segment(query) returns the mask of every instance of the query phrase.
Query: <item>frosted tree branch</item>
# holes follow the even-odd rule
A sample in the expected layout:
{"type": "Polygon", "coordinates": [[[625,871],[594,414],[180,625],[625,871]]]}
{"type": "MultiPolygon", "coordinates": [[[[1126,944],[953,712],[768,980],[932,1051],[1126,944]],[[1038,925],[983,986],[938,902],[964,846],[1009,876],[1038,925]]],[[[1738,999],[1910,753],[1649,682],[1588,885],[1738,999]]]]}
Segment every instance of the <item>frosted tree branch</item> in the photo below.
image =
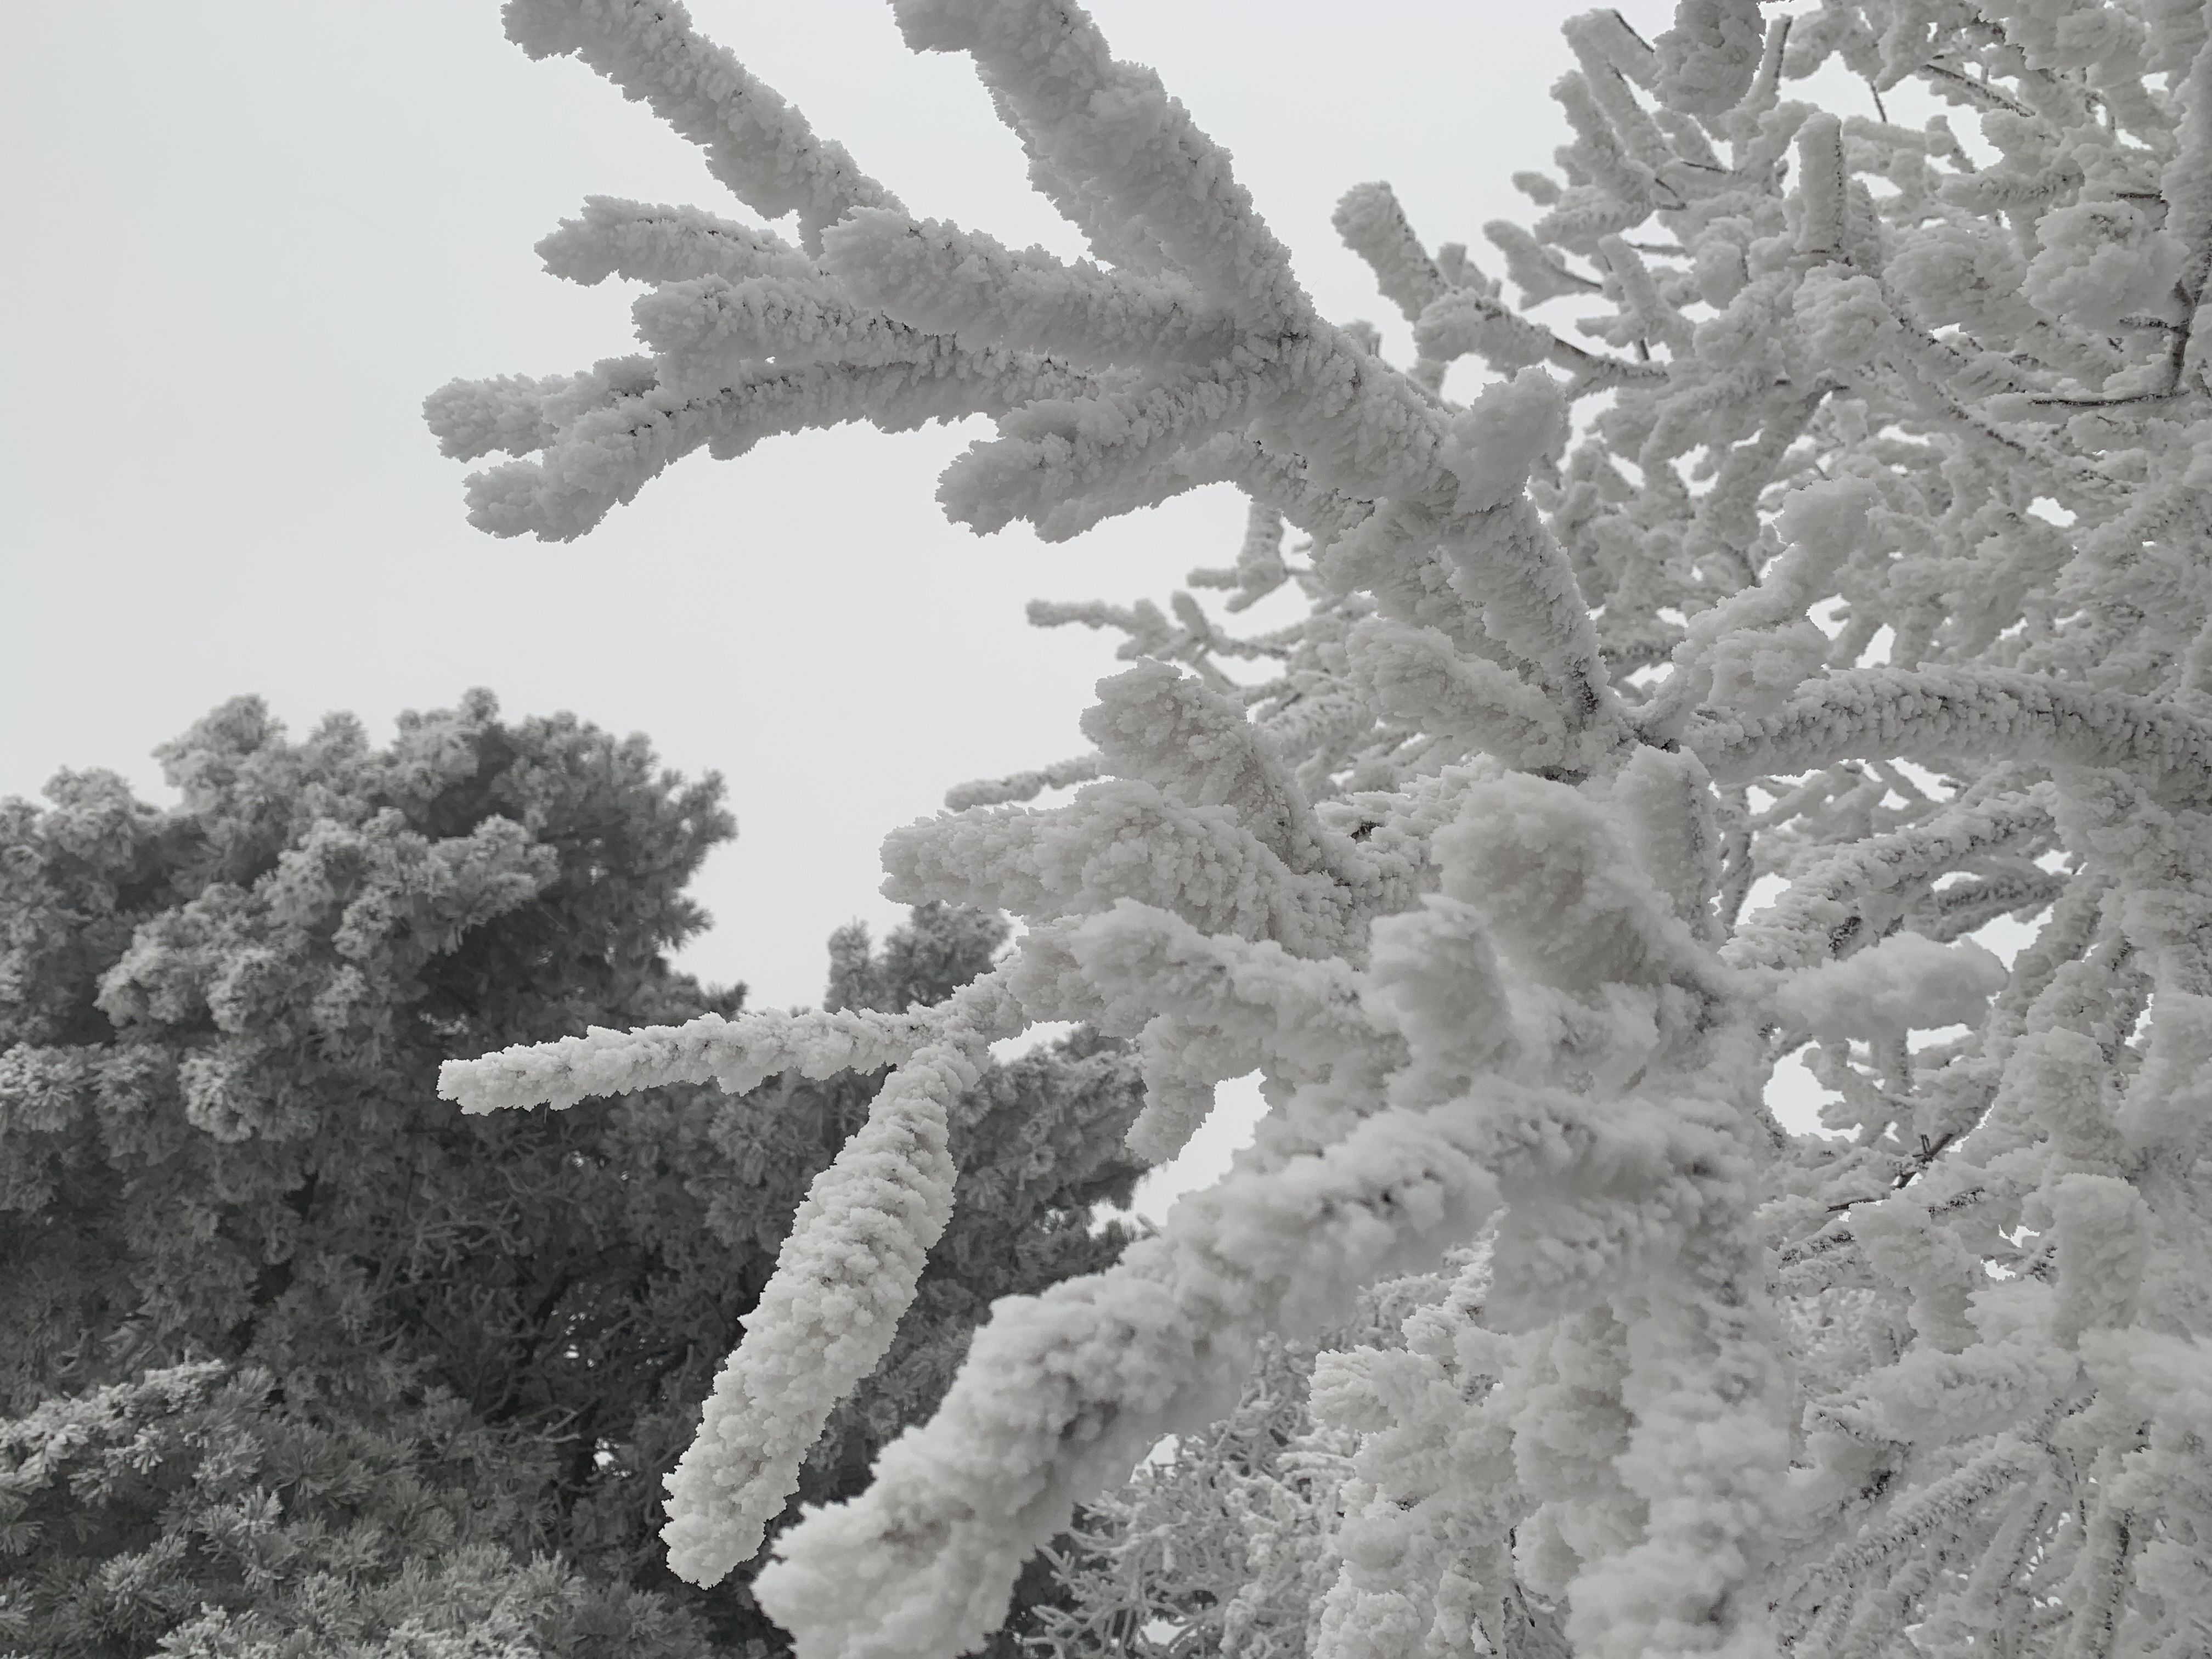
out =
{"type": "MultiPolygon", "coordinates": [[[[1503,278],[1417,232],[1389,185],[1347,179],[1334,226],[1414,335],[1414,362],[1390,362],[1373,327],[1322,318],[1221,146],[1067,0],[896,0],[908,44],[969,58],[1041,192],[1090,250],[1067,260],[905,210],[665,0],[516,0],[509,32],[534,55],[574,52],[706,150],[715,177],[763,220],[796,215],[797,242],[696,210],[591,198],[540,246],[555,276],[637,283],[637,351],[571,374],[455,382],[425,404],[443,450],[468,461],[471,519],[493,533],[574,538],[699,447],[728,459],[786,430],[986,416],[994,426],[940,480],[952,520],[1059,539],[1205,488],[1247,497],[1239,542],[1160,601],[1036,603],[1032,621],[1109,630],[1127,667],[1102,682],[1076,757],[967,786],[884,842],[888,896],[1010,912],[1027,930],[964,1002],[903,1015],[771,1013],[545,1044],[447,1066],[442,1091],[477,1112],[684,1082],[892,1069],[868,1123],[820,1180],[672,1487],[671,1560],[705,1581],[753,1555],[834,1400],[883,1353],[950,1200],[943,1113],[993,1036],[1039,1020],[1082,1020],[1132,1044],[1148,1098],[1131,1144],[1164,1160],[1206,1122],[1222,1081],[1257,1072],[1269,1110],[1236,1169],[1106,1273],[1000,1306],[935,1419],[885,1451],[869,1492],[785,1533],[757,1589],[806,1659],[952,1656],[987,1639],[1027,1559],[1159,1439],[1228,1412],[1261,1344],[1330,1327],[1386,1271],[1414,1311],[1310,1368],[1319,1482],[1272,1486],[1265,1523],[1207,1487],[1179,1509],[1276,1556],[1224,1601],[1248,1649],[1333,1659],[1517,1656],[2181,1655],[2205,1646],[2203,1389],[2212,1334],[2203,1164],[2212,1057],[2212,401],[2197,320],[2212,271],[2212,49],[2201,6],[2097,0],[1799,7],[1686,0],[1655,41],[1603,10],[1566,20],[1552,169],[1516,173],[1534,222],[1481,226],[1503,278]],[[1776,1115],[1761,1092],[1791,1054],[1821,1097],[1776,1115]]],[[[1075,1575],[1076,1628],[1139,1632],[1163,1595],[1075,1575]]]]}

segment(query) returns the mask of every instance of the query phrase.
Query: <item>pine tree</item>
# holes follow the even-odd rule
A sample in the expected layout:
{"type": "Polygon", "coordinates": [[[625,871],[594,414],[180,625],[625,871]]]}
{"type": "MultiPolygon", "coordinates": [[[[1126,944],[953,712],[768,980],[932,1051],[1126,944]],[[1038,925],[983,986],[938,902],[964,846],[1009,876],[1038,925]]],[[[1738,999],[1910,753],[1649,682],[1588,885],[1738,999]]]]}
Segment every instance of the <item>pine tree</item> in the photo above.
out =
{"type": "Polygon", "coordinates": [[[2200,0],[1686,0],[1653,42],[1606,10],[1570,19],[1555,167],[1517,174],[1534,222],[1484,226],[1504,274],[1418,235],[1386,185],[1352,187],[1336,226],[1412,328],[1413,362],[1386,362],[1373,327],[1322,318],[1219,146],[1071,0],[893,0],[909,45],[969,58],[1047,198],[1090,246],[1073,261],[914,214],[665,0],[509,0],[508,33],[532,55],[574,54],[702,148],[714,179],[777,232],[697,211],[594,198],[539,249],[557,276],[635,281],[639,351],[571,376],[454,384],[426,412],[449,454],[509,456],[468,480],[471,520],[491,533],[573,539],[696,447],[726,459],[796,428],[988,416],[997,429],[947,470],[938,498],[956,521],[1059,538],[1208,484],[1249,496],[1243,545],[1170,606],[1044,605],[1037,619],[1118,629],[1132,660],[1080,721],[1088,751],[978,787],[885,842],[890,893],[1010,912],[1026,926],[1007,957],[927,1019],[835,1023],[769,1012],[457,1060],[443,1085],[471,1111],[554,1103],[703,1076],[896,1064],[866,1123],[816,1188],[673,1487],[671,1564],[704,1582],[750,1557],[817,1431],[890,1342],[951,1203],[945,1114],[988,1044],[1038,1020],[1082,1019],[1137,1043],[1147,1094],[1131,1146],[1164,1158],[1208,1112],[1215,1083],[1258,1071],[1270,1109],[1241,1165],[1103,1273],[999,1306],[932,1423],[884,1450],[868,1492],[787,1532],[757,1590],[807,1659],[940,1659],[984,1640],[1027,1559],[1156,1443],[1230,1411],[1260,1354],[1340,1322],[1362,1285],[1482,1246],[1481,1267],[1404,1347],[1316,1359],[1315,1395],[1360,1434],[1315,1652],[1498,1653],[1554,1628],[1586,1659],[1699,1654],[2184,1656],[2212,1647],[2212,1206],[2204,1079],[2212,1063],[2212,592],[2205,580],[2212,401],[2199,310],[2212,281],[2212,46],[2200,0]],[[1777,1063],[1798,1054],[1830,1095],[1823,1135],[1789,1133],[1762,1102],[1777,1063]],[[2033,930],[2009,964],[1968,936],[2004,916],[2033,930]],[[1232,617],[1266,603],[1280,625],[1240,635],[1232,617]]]}
{"type": "MultiPolygon", "coordinates": [[[[607,1112],[491,1119],[461,1116],[435,1097],[436,1066],[451,1048],[540,1039],[572,1027],[737,1015],[743,991],[707,989],[668,968],[667,952],[705,921],[682,889],[708,849],[732,832],[718,785],[658,772],[643,739],[616,740],[570,717],[502,722],[490,697],[473,693],[458,710],[405,717],[388,749],[336,716],[295,744],[252,699],[226,704],[161,754],[179,805],[151,808],[109,774],[63,774],[39,805],[0,806],[0,1394],[16,1417],[17,1480],[81,1414],[137,1420],[185,1390],[147,1430],[167,1447],[191,1443],[193,1412],[240,1422],[275,1401],[247,1437],[309,1434],[380,1443],[470,1436],[483,1468],[449,1501],[479,1516],[454,1534],[528,1560],[555,1552],[605,1593],[629,1583],[703,1608],[727,1639],[772,1638],[738,1584],[703,1597],[669,1577],[653,1546],[663,1476],[692,1433],[712,1370],[757,1301],[807,1184],[864,1119],[877,1078],[765,1076],[736,1096],[697,1085],[654,1091],[607,1112]]],[[[933,1407],[989,1302],[1109,1263],[1127,1234],[1090,1224],[1097,1202],[1125,1200],[1137,1167],[1120,1148],[1139,1085],[1121,1046],[1081,1033],[979,1071],[954,1108],[950,1133],[964,1167],[957,1220],[933,1254],[906,1335],[815,1449],[798,1490],[817,1502],[857,1492],[875,1449],[933,1407]]],[[[877,951],[857,927],[831,940],[831,1005],[898,1012],[941,1002],[989,965],[1006,932],[998,918],[926,904],[877,951]]],[[[52,1539],[112,1522],[70,1510],[46,1476],[39,1532],[0,1574],[51,1577],[52,1539]]],[[[277,1530],[309,1524],[248,1462],[222,1478],[270,1504],[277,1530]]],[[[399,1539],[363,1545],[393,1571],[434,1571],[399,1539]]],[[[230,1587],[213,1600],[265,1622],[279,1615],[230,1587]]],[[[216,1581],[179,1568],[178,1613],[216,1581]]],[[[169,1476],[213,1502],[189,1456],[169,1476]]]]}
{"type": "Polygon", "coordinates": [[[131,1659],[156,1651],[188,1659],[705,1659],[713,1650],[698,1620],[660,1595],[593,1579],[553,1559],[518,1559],[510,1545],[532,1528],[520,1507],[533,1495],[512,1478],[513,1449],[450,1395],[383,1425],[301,1408],[261,1367],[204,1361],[150,1370],[82,1395],[51,1398],[0,1428],[0,1651],[33,1659],[131,1659]]]}

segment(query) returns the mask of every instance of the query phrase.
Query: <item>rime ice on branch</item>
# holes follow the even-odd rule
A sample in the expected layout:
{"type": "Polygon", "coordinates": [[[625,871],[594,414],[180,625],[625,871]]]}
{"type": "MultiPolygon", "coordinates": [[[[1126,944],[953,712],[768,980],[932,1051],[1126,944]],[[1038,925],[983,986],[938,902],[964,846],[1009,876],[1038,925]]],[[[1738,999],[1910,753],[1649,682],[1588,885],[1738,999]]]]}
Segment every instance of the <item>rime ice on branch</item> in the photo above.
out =
{"type": "Polygon", "coordinates": [[[1558,173],[1516,174],[1540,216],[1483,227],[1504,275],[1419,235],[1385,185],[1353,187],[1336,224],[1414,331],[1414,363],[1384,362],[1370,328],[1322,319],[1218,146],[1066,0],[896,0],[914,48],[965,53],[1089,258],[1068,262],[909,212],[663,0],[512,0],[509,33],[532,54],[575,53],[700,146],[738,201],[799,239],[698,211],[593,198],[540,246],[555,275],[639,282],[637,354],[567,377],[455,384],[428,401],[448,454],[514,456],[469,482],[471,520],[495,533],[575,538],[691,448],[732,458],[781,430],[989,416],[998,432],[953,464],[939,496],[957,521],[1059,537],[1208,484],[1250,498],[1243,544],[1168,606],[1042,605],[1036,618],[1118,629],[1132,661],[1081,722],[1091,751],[980,785],[886,842],[890,895],[1005,909],[1027,927],[993,977],[956,1007],[591,1036],[451,1067],[446,1089],[472,1109],[576,1100],[659,1079],[896,1064],[874,1118],[819,1183],[671,1492],[672,1564],[706,1580],[750,1554],[833,1398],[879,1354],[946,1212],[940,1100],[988,1040],[1038,1020],[1083,1020],[1137,1044],[1150,1099],[1131,1144],[1164,1158],[1202,1121],[1218,1081],[1259,1071],[1271,1106],[1254,1150],[1109,1273],[1000,1304],[936,1419],[885,1451],[871,1492],[786,1534],[757,1592],[810,1657],[964,1652],[997,1625],[1023,1562],[1164,1433],[1221,1417],[1273,1336],[1328,1328],[1377,1274],[1445,1273],[1395,1350],[1324,1356],[1314,1413],[1352,1437],[1334,1585],[1297,1641],[1326,1655],[1516,1653],[1547,1629],[1592,1659],[1697,1653],[2185,1654],[2212,1640],[2207,1071],[2212,1048],[2212,611],[2204,571],[2212,439],[2198,308],[2212,270],[2212,46],[2193,3],[1837,0],[1788,16],[1746,0],[1687,0],[1656,43],[1605,11],[1570,21],[1558,173]],[[1772,1066],[1797,1050],[1829,1095],[1824,1135],[1789,1133],[1760,1102],[1772,1066]],[[1824,111],[1789,94],[1833,65],[1864,104],[1824,111]],[[2008,916],[2033,931],[2008,966],[1966,936],[2008,916]],[[1226,617],[1303,599],[1295,620],[1239,636],[1226,617]]]}

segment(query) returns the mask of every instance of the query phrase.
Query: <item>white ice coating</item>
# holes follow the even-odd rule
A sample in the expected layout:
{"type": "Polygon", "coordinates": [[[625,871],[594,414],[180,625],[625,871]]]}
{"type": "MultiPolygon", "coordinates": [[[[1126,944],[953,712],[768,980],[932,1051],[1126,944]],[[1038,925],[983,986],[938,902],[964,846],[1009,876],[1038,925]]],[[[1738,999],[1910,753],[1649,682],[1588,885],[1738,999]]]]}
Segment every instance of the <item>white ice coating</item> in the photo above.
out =
{"type": "Polygon", "coordinates": [[[1423,238],[1389,185],[1349,179],[1335,225],[1414,336],[1415,362],[1387,362],[1372,328],[1322,318],[1220,146],[1069,0],[896,0],[910,46],[965,55],[1087,258],[1066,261],[907,210],[665,0],[514,0],[508,29],[534,55],[573,52],[665,117],[759,218],[796,215],[796,241],[696,210],[592,198],[540,246],[556,276],[638,283],[639,352],[568,375],[456,383],[426,408],[449,455],[509,457],[469,481],[471,517],[493,533],[576,538],[692,448],[730,458],[784,430],[986,416],[995,428],[945,474],[941,505],[981,532],[1023,521],[1049,539],[1209,486],[1249,497],[1242,542],[1166,604],[1041,603],[1031,616],[1125,637],[1073,758],[972,785],[884,842],[888,895],[1008,911],[1027,929],[988,981],[939,1011],[779,1015],[577,1037],[449,1066],[445,1093],[480,1111],[662,1085],[896,1067],[866,1127],[818,1182],[671,1490],[672,1564],[706,1582],[752,1555],[825,1414],[888,1344],[951,1194],[942,1121],[989,1040],[1036,1020],[1081,1019],[1134,1045],[1151,1098],[1131,1144],[1164,1159],[1205,1120],[1217,1083],[1257,1071],[1271,1105],[1251,1151],[1108,1272],[1000,1305],[936,1417],[884,1450],[871,1490],[784,1533],[756,1591],[805,1659],[945,1659],[988,1638],[1028,1557],[1161,1437],[1221,1413],[1267,1332],[1323,1330],[1376,1274],[1452,1267],[1405,1346],[1327,1358],[1314,1399],[1358,1443],[1309,1632],[1319,1656],[1922,1654],[2092,1659],[2202,1652],[2210,1629],[2212,1103],[2212,394],[2197,310],[2212,276],[2212,31],[2197,0],[1829,0],[1817,9],[1687,0],[1654,42],[1605,10],[1568,20],[1556,172],[1516,173],[1534,221],[1481,227],[1503,271],[1423,238]],[[1799,1050],[1825,1092],[1826,1138],[1787,1133],[1760,1099],[1775,1062],[1799,1050]],[[2005,917],[2031,931],[2008,963],[1971,936],[2005,917]]]}
{"type": "Polygon", "coordinates": [[[950,1220],[957,1170],[947,1149],[948,1115],[962,1091],[975,1084],[988,1042],[1013,1029],[993,1000],[970,996],[956,1004],[939,1037],[906,1060],[882,1085],[866,1122],[808,1188],[762,1297],[743,1322],[747,1335],[718,1373],[694,1443],[667,1480],[670,1519],[663,1532],[672,1571],[696,1583],[714,1583],[756,1554],[765,1530],[798,1487],[800,1467],[835,1407],[881,1360],[914,1294],[928,1252],[950,1220]]]}

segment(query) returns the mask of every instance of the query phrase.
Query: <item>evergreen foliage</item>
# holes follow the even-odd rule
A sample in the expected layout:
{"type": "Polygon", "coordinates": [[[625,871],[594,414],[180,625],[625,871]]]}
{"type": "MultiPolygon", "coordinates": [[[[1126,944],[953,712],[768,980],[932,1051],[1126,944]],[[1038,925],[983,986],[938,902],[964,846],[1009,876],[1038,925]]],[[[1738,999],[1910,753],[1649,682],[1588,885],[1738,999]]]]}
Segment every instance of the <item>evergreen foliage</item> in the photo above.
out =
{"type": "Polygon", "coordinates": [[[509,1446],[449,1395],[374,1425],[352,1411],[331,1417],[284,1399],[266,1370],[204,1360],[151,1371],[82,1396],[52,1398],[0,1430],[0,1650],[29,1659],[131,1659],[155,1650],[187,1659],[707,1659],[712,1650],[697,1620],[659,1595],[590,1578],[546,1556],[521,1561],[507,1547],[530,1528],[509,1446]]]}
{"type": "MultiPolygon", "coordinates": [[[[1131,660],[1079,721],[1089,750],[967,787],[884,844],[890,894],[1010,912],[1026,926],[1004,960],[926,1019],[750,1013],[455,1059],[441,1086],[484,1113],[798,1065],[897,1066],[805,1212],[672,1488],[671,1565],[704,1583],[750,1557],[811,1440],[890,1344],[950,1209],[949,1100],[988,1043],[1038,1021],[1084,1020],[1136,1043],[1147,1097],[1129,1145],[1164,1160],[1206,1119],[1219,1081],[1258,1072],[1270,1107],[1248,1155],[1103,1273],[999,1305],[932,1422],[885,1448],[867,1492],[791,1528],[755,1589],[805,1659],[948,1659],[988,1640],[1026,1562],[1158,1443],[1229,1412],[1270,1345],[1328,1329],[1378,1278],[1425,1271],[1438,1291],[1398,1336],[1316,1358],[1310,1410],[1358,1438],[1324,1543],[1337,1569],[1305,1626],[1317,1659],[1461,1659],[1565,1643],[1585,1659],[1944,1655],[1960,1659],[2183,1659],[2212,1649],[2212,586],[2203,576],[2212,478],[2212,17],[2201,0],[1688,0],[1652,41],[1605,9],[1565,19],[1566,144],[1516,180],[1535,211],[1480,227],[1498,258],[1421,237],[1386,184],[1353,185],[1334,221],[1412,336],[1397,362],[1370,325],[1324,317],[1222,147],[1073,0],[892,0],[910,46],[965,58],[1085,258],[917,216],[667,0],[508,0],[508,34],[533,57],[574,56],[665,118],[754,221],[598,197],[539,245],[556,276],[633,282],[638,351],[566,376],[455,382],[425,405],[447,454],[494,459],[466,482],[471,520],[492,534],[574,539],[694,449],[730,460],[781,432],[988,416],[994,427],[945,470],[937,499],[956,522],[1057,539],[1208,485],[1249,498],[1242,545],[1166,605],[1041,605],[1036,620],[1115,629],[1131,660]],[[1818,1134],[1777,1121],[1764,1089],[1796,1054],[1827,1094],[1818,1134]],[[1967,936],[2007,916],[2033,933],[2009,963],[1967,936]]],[[[1189,1540],[1224,1575],[1249,1538],[1189,1540]]],[[[1347,116],[1316,52],[1316,107],[1347,116]]]]}
{"type": "MultiPolygon", "coordinates": [[[[707,1614],[725,1641],[776,1640],[739,1584],[702,1594],[670,1578],[653,1546],[664,1475],[693,1432],[709,1377],[758,1297],[808,1184],[865,1117],[879,1076],[770,1077],[741,1095],[677,1086],[591,1113],[465,1117],[435,1097],[436,1066],[453,1049],[541,1039],[573,1028],[737,1014],[743,990],[705,988],[668,966],[666,954],[706,921],[682,890],[708,850],[733,833],[718,783],[659,772],[643,738],[617,739],[568,716],[507,722],[480,692],[453,710],[405,717],[386,749],[340,716],[294,744],[252,698],[226,704],[161,752],[179,805],[146,805],[112,774],[63,774],[38,804],[0,805],[0,1395],[13,1462],[0,1589],[25,1651],[143,1652],[162,1634],[213,1655],[297,1638],[384,1652],[426,1572],[548,1654],[596,1650],[546,1633],[573,1613],[593,1630],[634,1587],[661,1599],[635,1616],[683,1650],[678,1601],[707,1614]],[[362,1600],[267,1601],[264,1557],[331,1572],[362,1600]],[[216,1510],[254,1513],[255,1544],[215,1540],[216,1510]],[[152,1460],[136,1486],[86,1472],[152,1460]],[[234,1619],[200,1630],[202,1601],[234,1619]]],[[[980,1072],[951,1114],[962,1175],[957,1219],[922,1274],[920,1315],[808,1461],[799,1495],[817,1501],[858,1491],[875,1449],[933,1408],[990,1301],[1110,1263],[1126,1235],[1090,1225],[1096,1203],[1126,1199],[1136,1167],[1119,1146],[1139,1100],[1133,1060],[1081,1032],[980,1072]]],[[[876,951],[857,927],[831,940],[830,1005],[895,1012],[940,1002],[989,964],[1006,931],[996,918],[928,904],[876,951]]]]}

